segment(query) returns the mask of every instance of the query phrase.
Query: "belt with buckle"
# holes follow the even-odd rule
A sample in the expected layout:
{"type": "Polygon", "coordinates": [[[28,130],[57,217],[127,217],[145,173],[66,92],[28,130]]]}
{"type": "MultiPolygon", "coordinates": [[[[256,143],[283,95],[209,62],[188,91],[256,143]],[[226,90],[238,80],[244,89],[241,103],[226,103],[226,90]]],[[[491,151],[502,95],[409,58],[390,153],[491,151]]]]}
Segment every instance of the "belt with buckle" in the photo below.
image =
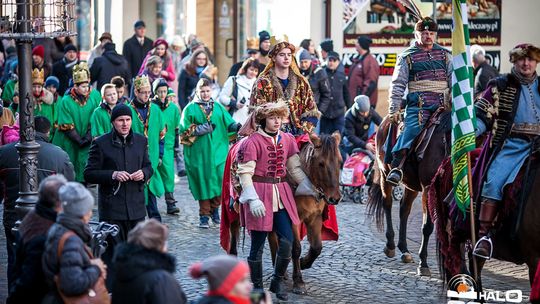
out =
{"type": "Polygon", "coordinates": [[[266,177],[262,176],[254,175],[253,176],[252,178],[253,182],[265,183],[276,184],[280,183],[285,182],[285,178],[283,177],[266,177]]]}

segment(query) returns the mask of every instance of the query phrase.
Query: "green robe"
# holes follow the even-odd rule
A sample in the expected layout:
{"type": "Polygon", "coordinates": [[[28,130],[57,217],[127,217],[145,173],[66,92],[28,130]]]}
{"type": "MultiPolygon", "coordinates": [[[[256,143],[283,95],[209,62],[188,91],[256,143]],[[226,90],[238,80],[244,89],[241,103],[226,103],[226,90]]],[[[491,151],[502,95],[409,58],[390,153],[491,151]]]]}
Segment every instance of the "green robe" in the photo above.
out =
{"type": "Polygon", "coordinates": [[[128,105],[132,108],[132,128],[133,132],[143,135],[148,138],[148,152],[152,167],[154,172],[148,183],[148,188],[153,195],[160,198],[164,193],[164,189],[163,182],[159,173],[158,168],[160,158],[159,153],[159,144],[160,140],[164,135],[165,127],[160,109],[157,105],[150,103],[148,115],[148,123],[146,127],[135,107],[132,102],[128,105]]]}
{"type": "Polygon", "coordinates": [[[175,138],[180,125],[180,111],[177,105],[169,102],[165,109],[160,108],[162,112],[162,116],[167,130],[164,139],[164,151],[161,165],[158,168],[160,174],[164,185],[165,193],[170,193],[174,192],[175,167],[174,160],[174,152],[175,138]]]}
{"type": "Polygon", "coordinates": [[[76,176],[75,177],[77,182],[84,182],[83,172],[87,162],[89,146],[81,148],[66,136],[62,130],[67,130],[73,126],[82,139],[90,128],[90,118],[95,109],[98,107],[101,101],[100,95],[96,90],[92,90],[86,103],[82,105],[73,99],[70,94],[66,94],[58,106],[58,125],[59,129],[54,135],[52,143],[60,147],[69,155],[70,159],[74,166],[76,176]],[[92,92],[96,91],[97,95],[92,92]]]}
{"type": "Polygon", "coordinates": [[[111,119],[111,114],[108,109],[108,105],[102,103],[99,107],[95,109],[91,117],[91,133],[93,138],[95,138],[110,132],[112,128],[111,119]]]}
{"type": "MultiPolygon", "coordinates": [[[[228,127],[235,122],[225,108],[218,102],[214,102],[212,114],[210,120],[216,127],[212,133],[207,134],[197,137],[193,144],[184,146],[184,157],[187,175],[190,189],[195,200],[206,200],[221,195],[222,189],[222,182],[225,162],[229,147],[229,138],[228,127]]],[[[206,115],[197,102],[190,102],[182,112],[180,128],[179,133],[188,136],[193,130],[195,125],[206,123],[207,121],[206,115]]]]}
{"type": "Polygon", "coordinates": [[[11,102],[13,101],[14,89],[17,82],[11,79],[9,79],[6,83],[2,92],[1,97],[4,102],[7,101],[11,102]]]}
{"type": "Polygon", "coordinates": [[[34,113],[34,117],[38,116],[42,116],[47,118],[51,124],[50,136],[49,141],[53,138],[55,131],[54,125],[56,116],[56,103],[48,104],[41,102],[43,103],[36,104],[38,103],[35,104],[34,113]]]}

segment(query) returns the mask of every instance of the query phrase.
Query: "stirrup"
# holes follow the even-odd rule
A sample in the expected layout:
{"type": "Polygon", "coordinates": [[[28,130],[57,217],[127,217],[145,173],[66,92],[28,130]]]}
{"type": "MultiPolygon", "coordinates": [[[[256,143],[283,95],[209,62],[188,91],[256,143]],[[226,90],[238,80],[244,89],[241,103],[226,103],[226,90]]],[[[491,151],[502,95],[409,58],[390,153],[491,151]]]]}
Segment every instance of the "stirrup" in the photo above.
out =
{"type": "Polygon", "coordinates": [[[472,255],[488,260],[490,260],[492,256],[493,252],[493,244],[490,237],[484,236],[483,237],[479,239],[475,245],[472,253],[474,254],[472,255]],[[480,254],[477,254],[476,251],[478,247],[479,244],[484,241],[487,242],[488,242],[490,246],[490,251],[489,256],[484,256],[480,254]]]}
{"type": "Polygon", "coordinates": [[[396,168],[391,169],[387,176],[386,177],[386,182],[390,183],[393,186],[400,186],[398,185],[402,182],[403,176],[403,172],[400,168],[396,167],[396,168]],[[388,177],[394,172],[398,172],[400,176],[400,179],[396,182],[389,180],[388,177]]]}

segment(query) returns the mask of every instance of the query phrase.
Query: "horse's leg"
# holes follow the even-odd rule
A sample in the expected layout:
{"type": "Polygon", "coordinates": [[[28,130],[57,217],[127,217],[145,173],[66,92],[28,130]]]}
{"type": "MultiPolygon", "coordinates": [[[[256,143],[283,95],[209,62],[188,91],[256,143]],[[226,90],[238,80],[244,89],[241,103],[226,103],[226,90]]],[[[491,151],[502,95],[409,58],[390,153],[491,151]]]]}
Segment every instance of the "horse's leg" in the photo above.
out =
{"type": "Polygon", "coordinates": [[[300,265],[302,270],[311,268],[313,263],[320,254],[322,250],[322,241],[321,237],[322,221],[322,215],[316,215],[312,220],[306,223],[308,234],[308,239],[310,246],[308,253],[300,259],[300,265]]]}
{"type": "Polygon", "coordinates": [[[411,254],[408,249],[407,242],[407,223],[414,200],[417,196],[417,192],[407,189],[405,189],[404,195],[400,203],[400,219],[399,234],[398,247],[402,253],[401,258],[402,262],[406,263],[410,263],[414,262],[413,258],[411,254]]]}
{"type": "Polygon", "coordinates": [[[392,258],[395,256],[395,248],[396,246],[394,240],[395,233],[393,228],[392,217],[392,206],[393,202],[392,193],[392,187],[387,183],[384,188],[383,203],[383,207],[386,219],[386,234],[387,242],[384,249],[384,252],[387,257],[392,258]]]}
{"type": "Polygon", "coordinates": [[[237,251],[238,243],[240,228],[240,221],[238,220],[234,220],[230,225],[229,231],[230,233],[229,254],[237,256],[237,251]]]}
{"type": "Polygon", "coordinates": [[[293,230],[294,240],[292,250],[293,274],[293,293],[300,294],[307,294],[307,290],[305,286],[305,283],[302,276],[300,264],[301,249],[301,243],[299,230],[299,226],[293,224],[293,230]]]}
{"type": "Polygon", "coordinates": [[[427,263],[428,250],[428,246],[429,238],[433,231],[434,227],[429,213],[427,209],[428,190],[424,189],[422,196],[423,223],[422,228],[422,238],[421,245],[419,253],[420,259],[420,264],[418,268],[418,275],[425,276],[431,276],[431,272],[427,263]]]}

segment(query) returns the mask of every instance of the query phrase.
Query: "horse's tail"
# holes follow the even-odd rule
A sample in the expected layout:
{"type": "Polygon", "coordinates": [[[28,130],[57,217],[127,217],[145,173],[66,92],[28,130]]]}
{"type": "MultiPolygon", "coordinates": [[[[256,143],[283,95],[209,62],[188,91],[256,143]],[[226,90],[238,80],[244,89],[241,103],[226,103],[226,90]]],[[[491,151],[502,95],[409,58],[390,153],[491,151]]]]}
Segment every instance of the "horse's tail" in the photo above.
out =
{"type": "Polygon", "coordinates": [[[373,183],[370,188],[368,197],[367,206],[367,217],[372,220],[375,220],[376,226],[379,231],[384,231],[384,203],[385,201],[383,193],[384,193],[384,184],[382,176],[382,173],[379,168],[375,165],[373,179],[373,183]]]}

